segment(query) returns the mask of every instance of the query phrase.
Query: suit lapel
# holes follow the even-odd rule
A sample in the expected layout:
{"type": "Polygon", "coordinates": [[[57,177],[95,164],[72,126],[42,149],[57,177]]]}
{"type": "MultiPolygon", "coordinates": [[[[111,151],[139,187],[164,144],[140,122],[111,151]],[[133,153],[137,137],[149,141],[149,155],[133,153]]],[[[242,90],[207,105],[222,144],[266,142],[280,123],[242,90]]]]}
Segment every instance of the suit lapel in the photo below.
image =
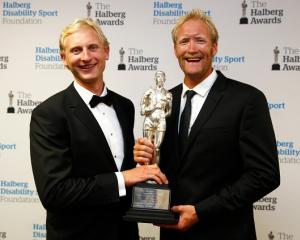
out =
{"type": "Polygon", "coordinates": [[[68,96],[69,106],[72,110],[74,114],[96,137],[105,137],[103,132],[97,121],[80,96],[77,92],[72,84],[68,89],[67,96],[68,96]]]}
{"type": "Polygon", "coordinates": [[[226,81],[224,75],[217,71],[218,75],[218,76],[209,93],[191,129],[186,149],[183,153],[182,157],[185,157],[184,156],[193,142],[201,128],[213,113],[218,103],[222,97],[223,95],[226,81]]]}
{"type": "Polygon", "coordinates": [[[175,153],[170,161],[172,161],[172,164],[169,164],[169,167],[173,168],[175,172],[180,162],[179,150],[178,131],[179,117],[180,107],[182,88],[182,84],[181,84],[171,90],[173,100],[172,103],[172,108],[171,115],[167,120],[167,133],[166,135],[168,136],[169,146],[175,153]]]}
{"type": "MultiPolygon", "coordinates": [[[[125,138],[126,120],[126,113],[124,113],[124,109],[122,109],[122,105],[118,100],[115,95],[116,94],[108,89],[109,94],[111,94],[114,108],[118,119],[122,130],[123,138],[125,138]]],[[[124,150],[126,146],[125,145],[126,144],[124,140],[124,148],[124,150]]]]}
{"type": "MultiPolygon", "coordinates": [[[[126,119],[127,120],[129,119],[126,117],[128,113],[124,112],[124,108],[122,108],[122,104],[118,99],[118,97],[116,97],[116,94],[108,89],[109,93],[112,97],[113,106],[117,116],[122,132],[124,145],[124,157],[121,168],[122,171],[123,167],[126,163],[125,164],[126,158],[126,153],[130,139],[127,139],[128,135],[126,131],[127,127],[126,119]]],[[[132,150],[134,149],[129,149],[132,150]]]]}
{"type": "Polygon", "coordinates": [[[172,119],[174,127],[176,127],[177,137],[178,135],[178,131],[179,117],[180,109],[181,97],[182,89],[182,85],[181,83],[178,87],[174,88],[173,92],[172,90],[173,103],[172,110],[171,114],[170,119],[172,119]]]}
{"type": "Polygon", "coordinates": [[[104,143],[105,149],[102,149],[106,152],[106,157],[112,160],[113,161],[108,161],[113,164],[115,168],[117,168],[114,161],[110,148],[107,142],[104,134],[102,130],[94,116],[87,106],[78,93],[75,89],[73,84],[71,84],[67,90],[68,107],[69,107],[74,114],[75,117],[82,122],[85,127],[94,135],[95,139],[91,139],[91,141],[96,141],[104,143]]]}

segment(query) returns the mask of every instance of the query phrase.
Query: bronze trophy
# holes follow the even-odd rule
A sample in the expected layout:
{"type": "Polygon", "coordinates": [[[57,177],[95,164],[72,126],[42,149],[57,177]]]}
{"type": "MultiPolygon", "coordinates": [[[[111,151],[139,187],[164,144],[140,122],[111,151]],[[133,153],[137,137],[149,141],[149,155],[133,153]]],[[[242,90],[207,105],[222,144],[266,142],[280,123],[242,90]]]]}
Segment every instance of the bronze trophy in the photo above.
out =
{"type": "MultiPolygon", "coordinates": [[[[138,222],[160,224],[174,224],[178,222],[178,219],[175,214],[170,211],[171,192],[167,184],[158,184],[153,181],[148,181],[146,182],[137,184],[133,188],[132,201],[132,205],[130,209],[124,217],[125,220],[138,222]]],[[[156,85],[145,92],[141,101],[141,115],[145,116],[143,127],[143,136],[148,139],[153,143],[155,148],[154,161],[152,164],[159,164],[160,158],[160,147],[163,140],[166,128],[166,117],[170,116],[172,107],[172,94],[164,88],[165,74],[163,71],[156,71],[155,78],[156,85]]]]}

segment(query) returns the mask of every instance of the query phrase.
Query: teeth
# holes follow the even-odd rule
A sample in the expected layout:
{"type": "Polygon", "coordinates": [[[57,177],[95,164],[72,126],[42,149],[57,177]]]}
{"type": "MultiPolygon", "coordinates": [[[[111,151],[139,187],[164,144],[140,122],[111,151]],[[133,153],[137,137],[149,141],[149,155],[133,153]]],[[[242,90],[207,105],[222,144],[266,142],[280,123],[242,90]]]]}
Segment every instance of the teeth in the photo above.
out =
{"type": "Polygon", "coordinates": [[[81,68],[86,69],[92,68],[94,66],[92,65],[83,65],[85,66],[81,66],[81,68]]]}
{"type": "Polygon", "coordinates": [[[199,58],[188,58],[185,60],[190,61],[199,61],[201,59],[199,58]]]}

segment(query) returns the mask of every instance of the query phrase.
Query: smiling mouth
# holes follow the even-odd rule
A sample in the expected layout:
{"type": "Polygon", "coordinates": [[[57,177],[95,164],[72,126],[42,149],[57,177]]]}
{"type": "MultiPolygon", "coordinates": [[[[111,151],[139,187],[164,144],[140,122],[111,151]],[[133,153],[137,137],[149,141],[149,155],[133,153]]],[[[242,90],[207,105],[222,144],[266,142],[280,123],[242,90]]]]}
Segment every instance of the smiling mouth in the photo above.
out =
{"type": "Polygon", "coordinates": [[[188,62],[198,62],[202,59],[198,58],[186,58],[184,59],[188,62]]]}
{"type": "Polygon", "coordinates": [[[191,63],[195,62],[199,62],[201,60],[201,56],[197,55],[198,56],[194,55],[196,56],[190,56],[188,55],[184,57],[185,61],[190,62],[188,63],[192,62],[191,63]]]}
{"type": "Polygon", "coordinates": [[[89,70],[96,66],[96,64],[87,64],[85,65],[79,66],[80,69],[85,70],[89,70]]]}

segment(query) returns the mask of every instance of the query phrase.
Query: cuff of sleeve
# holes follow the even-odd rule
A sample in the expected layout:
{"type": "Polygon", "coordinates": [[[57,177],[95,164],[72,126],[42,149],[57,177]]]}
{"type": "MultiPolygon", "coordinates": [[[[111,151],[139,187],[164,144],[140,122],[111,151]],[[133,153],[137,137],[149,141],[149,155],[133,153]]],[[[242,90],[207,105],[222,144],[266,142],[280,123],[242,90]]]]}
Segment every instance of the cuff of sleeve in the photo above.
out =
{"type": "Polygon", "coordinates": [[[120,172],[115,172],[117,179],[118,183],[119,195],[121,197],[126,196],[126,191],[124,178],[122,173],[120,172]]]}

